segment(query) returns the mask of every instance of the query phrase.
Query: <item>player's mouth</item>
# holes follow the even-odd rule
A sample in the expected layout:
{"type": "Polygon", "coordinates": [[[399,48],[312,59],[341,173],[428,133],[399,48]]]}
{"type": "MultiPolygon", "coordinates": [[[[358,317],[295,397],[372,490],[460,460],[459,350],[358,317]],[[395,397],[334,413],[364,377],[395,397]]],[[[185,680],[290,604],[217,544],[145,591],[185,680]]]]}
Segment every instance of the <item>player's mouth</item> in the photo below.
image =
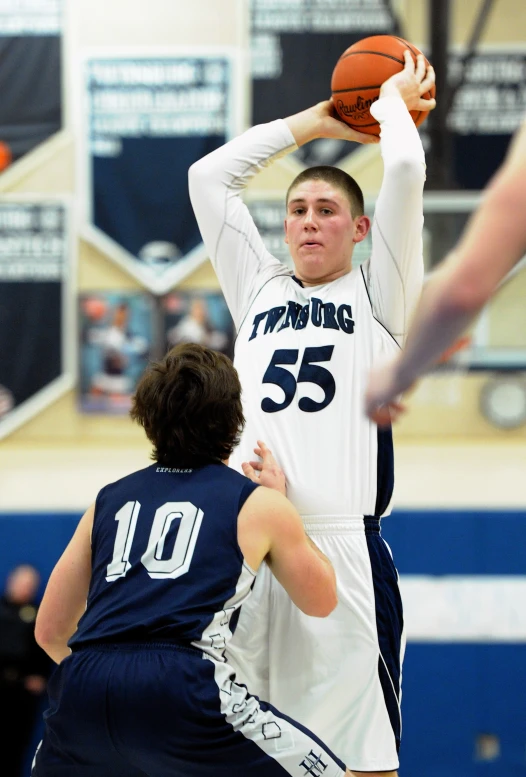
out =
{"type": "Polygon", "coordinates": [[[323,246],[320,242],[314,241],[306,241],[301,244],[301,247],[308,248],[306,249],[311,249],[323,246]]]}

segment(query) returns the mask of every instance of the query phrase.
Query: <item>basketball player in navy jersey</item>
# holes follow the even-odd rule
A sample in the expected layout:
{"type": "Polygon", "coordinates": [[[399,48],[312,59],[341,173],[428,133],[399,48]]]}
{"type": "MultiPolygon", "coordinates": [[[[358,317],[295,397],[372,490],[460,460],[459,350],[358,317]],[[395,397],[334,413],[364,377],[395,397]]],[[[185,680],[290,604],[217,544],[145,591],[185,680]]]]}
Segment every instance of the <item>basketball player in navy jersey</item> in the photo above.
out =
{"type": "Polygon", "coordinates": [[[395,774],[400,738],[400,684],[404,637],[402,608],[396,570],[389,550],[380,534],[380,518],[390,513],[394,469],[391,430],[381,431],[364,415],[364,394],[370,367],[393,356],[402,342],[423,281],[422,225],[425,158],[420,138],[409,111],[433,109],[435,101],[422,98],[435,81],[422,56],[415,63],[407,50],[404,70],[386,81],[370,111],[379,122],[384,175],[372,222],[372,254],[362,266],[352,269],[353,248],[366,237],[371,227],[359,184],[341,169],[323,166],[304,170],[292,183],[286,196],[285,237],[294,265],[294,274],[269,253],[242,198],[244,189],[256,173],[303,144],[320,137],[373,142],[335,118],[330,100],[289,117],[254,127],[196,163],[189,171],[190,196],[204,241],[237,328],[235,362],[241,380],[246,428],[229,464],[238,470],[252,457],[253,439],[264,438],[287,475],[287,495],[303,518],[305,529],[336,566],[339,606],[326,620],[306,618],[263,564],[257,577],[253,596],[240,615],[238,629],[226,652],[248,687],[309,728],[318,732],[354,771],[395,774]]]}
{"type": "Polygon", "coordinates": [[[389,425],[405,408],[396,399],[438,361],[441,355],[471,323],[496,291],[507,275],[526,253],[526,118],[516,132],[503,163],[488,185],[482,203],[470,220],[460,241],[435,271],[427,282],[410,328],[404,349],[393,362],[374,371],[371,375],[366,397],[366,409],[371,418],[380,425],[389,425]]]}
{"type": "Polygon", "coordinates": [[[147,369],[138,385],[130,415],[142,425],[153,446],[152,465],[104,487],[82,518],[73,537],[50,576],[36,624],[36,639],[58,665],[51,678],[43,739],[34,759],[32,777],[280,777],[322,773],[327,777],[352,775],[318,738],[236,683],[235,673],[225,658],[225,649],[263,558],[298,607],[309,616],[325,617],[336,605],[335,575],[331,564],[305,533],[299,515],[284,495],[285,479],[263,442],[256,447],[266,466],[257,473],[246,468],[257,484],[225,465],[244,423],[238,374],[226,356],[197,344],[182,344],[147,369]]]}

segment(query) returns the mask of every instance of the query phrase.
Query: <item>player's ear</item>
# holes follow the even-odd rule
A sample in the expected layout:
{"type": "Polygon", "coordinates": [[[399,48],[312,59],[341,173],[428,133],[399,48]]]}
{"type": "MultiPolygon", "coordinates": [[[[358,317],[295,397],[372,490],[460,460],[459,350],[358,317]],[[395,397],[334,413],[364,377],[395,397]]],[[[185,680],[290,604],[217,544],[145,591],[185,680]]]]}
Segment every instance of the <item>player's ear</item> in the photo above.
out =
{"type": "Polygon", "coordinates": [[[371,225],[371,221],[369,217],[364,215],[357,217],[354,221],[354,233],[353,242],[356,243],[363,241],[369,232],[371,225]]]}
{"type": "Polygon", "coordinates": [[[287,245],[288,243],[288,227],[287,218],[285,218],[284,221],[284,233],[285,231],[284,241],[287,245]]]}

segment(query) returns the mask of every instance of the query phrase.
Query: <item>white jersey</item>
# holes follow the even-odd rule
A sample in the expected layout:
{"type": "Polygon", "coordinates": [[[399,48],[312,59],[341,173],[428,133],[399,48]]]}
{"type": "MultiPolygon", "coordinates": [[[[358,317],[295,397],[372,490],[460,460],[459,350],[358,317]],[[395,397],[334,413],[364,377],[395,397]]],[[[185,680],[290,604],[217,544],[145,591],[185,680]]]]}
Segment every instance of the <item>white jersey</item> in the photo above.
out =
{"type": "Polygon", "coordinates": [[[388,513],[393,481],[391,430],[382,433],[363,413],[364,394],[370,366],[391,354],[401,343],[422,286],[422,194],[425,172],[423,149],[414,124],[401,98],[378,99],[371,110],[381,124],[381,147],[385,170],[373,220],[371,257],[363,266],[329,283],[306,289],[267,251],[241,196],[250,178],[276,158],[297,148],[285,121],[256,126],[191,167],[190,192],[197,219],[238,332],[234,362],[240,374],[246,424],[242,440],[230,461],[238,470],[242,461],[252,459],[257,438],[269,445],[288,478],[287,493],[304,517],[305,529],[334,564],[338,585],[338,606],[324,619],[307,617],[293,603],[264,563],[258,572],[252,598],[242,607],[236,634],[229,647],[229,660],[247,688],[314,731],[356,771],[389,771],[398,767],[400,679],[404,641],[402,608],[394,563],[380,533],[378,516],[388,513]]]}
{"type": "Polygon", "coordinates": [[[241,378],[246,428],[230,463],[241,472],[241,462],[252,459],[257,438],[268,444],[287,476],[287,494],[302,515],[310,517],[372,515],[380,516],[388,512],[393,487],[393,464],[390,432],[383,433],[364,415],[363,400],[368,374],[374,363],[393,354],[403,339],[411,313],[420,295],[423,273],[422,248],[422,195],[425,172],[424,154],[416,128],[401,98],[390,97],[379,100],[371,109],[381,124],[381,148],[385,169],[372,227],[372,256],[360,268],[324,285],[304,288],[267,250],[242,199],[243,190],[253,175],[277,158],[297,148],[287,124],[281,120],[254,127],[195,164],[190,171],[190,195],[201,232],[238,331],[234,362],[241,378]]]}

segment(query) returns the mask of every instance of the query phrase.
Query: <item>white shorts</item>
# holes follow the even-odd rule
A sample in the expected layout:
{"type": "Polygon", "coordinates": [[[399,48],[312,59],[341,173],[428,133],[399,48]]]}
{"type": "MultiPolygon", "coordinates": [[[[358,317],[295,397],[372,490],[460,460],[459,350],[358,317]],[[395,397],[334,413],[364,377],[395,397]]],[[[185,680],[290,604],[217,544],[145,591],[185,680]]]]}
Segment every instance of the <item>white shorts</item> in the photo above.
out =
{"type": "Polygon", "coordinates": [[[236,670],[238,680],[246,683],[250,692],[267,701],[311,730],[353,771],[387,771],[398,769],[398,750],[401,732],[400,701],[401,667],[405,645],[402,608],[397,575],[389,548],[380,535],[378,519],[362,517],[339,519],[325,517],[321,519],[305,519],[305,530],[334,564],[338,583],[338,606],[326,619],[306,616],[293,603],[264,563],[259,570],[252,595],[242,607],[234,637],[227,650],[228,660],[236,670]]]}

